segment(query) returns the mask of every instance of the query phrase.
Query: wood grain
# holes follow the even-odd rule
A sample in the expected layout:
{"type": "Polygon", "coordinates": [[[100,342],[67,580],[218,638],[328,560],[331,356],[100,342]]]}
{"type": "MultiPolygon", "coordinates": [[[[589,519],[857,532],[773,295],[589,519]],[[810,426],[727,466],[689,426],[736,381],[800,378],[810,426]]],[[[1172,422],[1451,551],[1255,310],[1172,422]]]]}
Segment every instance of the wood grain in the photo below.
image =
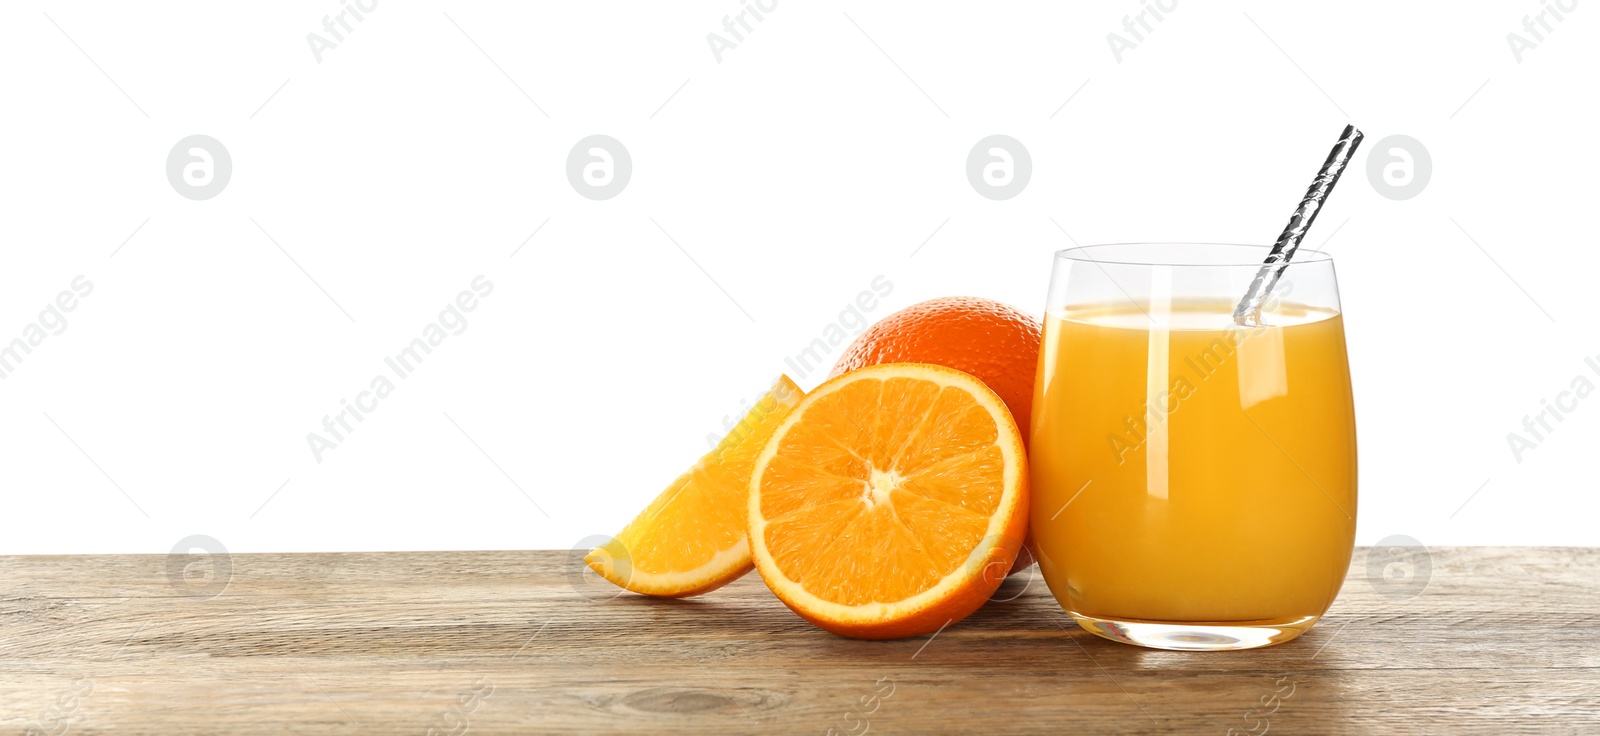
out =
{"type": "Polygon", "coordinates": [[[1419,596],[1391,600],[1366,579],[1365,550],[1358,550],[1349,579],[1329,615],[1311,633],[1278,648],[1234,653],[1180,653],[1145,650],[1101,640],[1071,624],[1031,569],[1002,587],[997,601],[933,637],[890,642],[854,642],[818,631],[785,609],[753,575],[698,600],[662,601],[624,594],[580,575],[571,554],[555,551],[268,555],[184,559],[155,556],[0,557],[0,724],[9,732],[194,734],[503,733],[1039,733],[1507,734],[1600,734],[1600,550],[1557,548],[1448,548],[1432,550],[1430,582],[1419,596]],[[229,582],[221,596],[184,577],[209,570],[229,582]]]}

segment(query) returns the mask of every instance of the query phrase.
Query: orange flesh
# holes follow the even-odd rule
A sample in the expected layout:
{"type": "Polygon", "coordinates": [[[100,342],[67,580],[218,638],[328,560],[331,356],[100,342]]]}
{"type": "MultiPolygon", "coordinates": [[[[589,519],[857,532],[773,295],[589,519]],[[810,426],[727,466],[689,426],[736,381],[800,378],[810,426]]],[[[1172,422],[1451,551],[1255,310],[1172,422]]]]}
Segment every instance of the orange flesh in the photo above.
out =
{"type": "Polygon", "coordinates": [[[660,596],[679,597],[707,592],[740,577],[751,569],[746,533],[749,482],[756,459],[773,434],[803,394],[785,375],[714,448],[674,481],[614,539],[586,556],[590,566],[613,583],[635,592],[660,596]]]}
{"type": "MultiPolygon", "coordinates": [[[[1020,437],[999,399],[971,377],[943,368],[976,386],[946,385],[925,378],[893,376],[896,365],[885,365],[885,378],[838,378],[849,382],[828,393],[819,387],[812,401],[804,402],[768,450],[766,466],[757,465],[758,519],[752,519],[768,556],[785,580],[820,600],[841,606],[898,603],[931,590],[947,577],[962,572],[991,535],[997,513],[1018,508],[1016,488],[1006,505],[1007,459],[1001,443],[1013,444],[1012,462],[1021,464],[1020,437]],[[990,404],[981,403],[975,390],[988,395],[990,404]]],[[[1020,542],[1021,524],[1000,524],[1018,537],[1005,544],[1008,568],[1020,542]]],[[[1022,473],[1020,465],[1013,469],[1013,486],[1022,473]]]]}

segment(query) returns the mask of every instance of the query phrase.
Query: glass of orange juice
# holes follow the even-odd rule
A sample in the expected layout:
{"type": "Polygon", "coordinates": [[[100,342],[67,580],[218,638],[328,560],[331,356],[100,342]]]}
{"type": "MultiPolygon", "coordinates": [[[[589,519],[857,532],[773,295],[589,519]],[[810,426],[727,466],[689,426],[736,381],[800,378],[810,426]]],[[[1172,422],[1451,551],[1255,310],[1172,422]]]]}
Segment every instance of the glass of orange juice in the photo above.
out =
{"type": "Polygon", "coordinates": [[[1055,256],[1034,398],[1031,430],[1032,536],[1040,568],[1054,596],[1082,627],[1105,638],[1154,648],[1190,650],[1246,649],[1289,641],[1310,628],[1328,610],[1345,577],[1353,548],[1357,494],[1355,425],[1343,327],[1333,263],[1325,253],[1300,250],[1263,307],[1260,326],[1237,326],[1231,314],[1267,255],[1264,247],[1208,244],[1092,245],[1060,251],[1055,256]]]}

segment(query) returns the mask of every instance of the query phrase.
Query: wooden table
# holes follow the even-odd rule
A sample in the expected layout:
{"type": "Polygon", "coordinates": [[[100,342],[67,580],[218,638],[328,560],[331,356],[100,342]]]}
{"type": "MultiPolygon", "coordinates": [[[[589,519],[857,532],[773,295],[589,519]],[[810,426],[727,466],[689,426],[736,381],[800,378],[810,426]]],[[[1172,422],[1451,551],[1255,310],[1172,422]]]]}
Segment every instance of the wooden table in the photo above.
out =
{"type": "Polygon", "coordinates": [[[510,552],[219,555],[214,557],[50,556],[0,558],[0,723],[10,732],[175,734],[556,732],[711,733],[1210,733],[1215,734],[1600,733],[1600,550],[1557,548],[1444,548],[1412,562],[1413,572],[1431,566],[1426,590],[1368,579],[1367,550],[1359,550],[1343,592],[1323,623],[1299,640],[1271,649],[1231,653],[1185,653],[1145,650],[1098,639],[1071,624],[1032,570],[1008,582],[982,611],[930,638],[885,642],[851,641],[816,630],[783,607],[754,575],[698,600],[664,601],[623,594],[581,577],[570,553],[548,551],[510,552]]]}

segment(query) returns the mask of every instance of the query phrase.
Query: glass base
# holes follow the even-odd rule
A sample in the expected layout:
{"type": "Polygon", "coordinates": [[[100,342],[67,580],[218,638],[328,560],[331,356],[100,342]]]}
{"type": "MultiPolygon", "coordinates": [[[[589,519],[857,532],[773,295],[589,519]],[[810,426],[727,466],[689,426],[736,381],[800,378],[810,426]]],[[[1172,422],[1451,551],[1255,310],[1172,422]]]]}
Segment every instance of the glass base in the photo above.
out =
{"type": "Polygon", "coordinates": [[[1312,616],[1280,622],[1193,623],[1117,620],[1087,616],[1068,611],[1082,628],[1106,639],[1156,649],[1186,651],[1221,651],[1251,649],[1279,644],[1292,640],[1311,628],[1321,617],[1312,616]]]}

